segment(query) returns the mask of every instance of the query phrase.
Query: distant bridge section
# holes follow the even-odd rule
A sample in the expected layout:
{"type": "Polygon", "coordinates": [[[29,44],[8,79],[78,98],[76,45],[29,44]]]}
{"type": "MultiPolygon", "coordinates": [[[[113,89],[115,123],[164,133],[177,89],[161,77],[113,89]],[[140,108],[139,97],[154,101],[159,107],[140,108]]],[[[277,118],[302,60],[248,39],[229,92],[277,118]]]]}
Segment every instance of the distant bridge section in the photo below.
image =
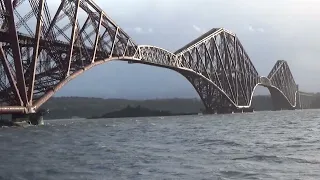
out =
{"type": "MultiPolygon", "coordinates": [[[[261,76],[258,74],[249,57],[235,34],[223,28],[214,28],[177,51],[175,53],[178,57],[181,66],[194,70],[199,74],[201,74],[202,78],[192,76],[186,76],[189,81],[193,84],[203,101],[207,109],[211,112],[239,111],[249,109],[251,106],[255,88],[259,85],[269,89],[273,102],[275,110],[294,109],[301,107],[297,102],[299,93],[297,84],[295,82],[287,62],[283,60],[278,60],[267,77],[261,76]]],[[[312,96],[307,95],[302,98],[305,105],[301,106],[303,108],[311,106],[310,101],[312,96]],[[308,100],[304,99],[309,96],[308,100]]]]}
{"type": "Polygon", "coordinates": [[[316,95],[315,94],[303,92],[299,91],[297,99],[297,107],[295,108],[300,109],[308,109],[312,108],[312,105],[316,98],[316,95]]]}
{"type": "Polygon", "coordinates": [[[187,79],[192,83],[204,102],[205,106],[209,112],[224,111],[228,111],[236,109],[245,109],[250,107],[251,102],[254,89],[259,80],[259,75],[242,45],[235,34],[223,28],[214,28],[177,51],[175,53],[178,57],[181,66],[191,69],[200,74],[202,78],[186,75],[187,79]]]}

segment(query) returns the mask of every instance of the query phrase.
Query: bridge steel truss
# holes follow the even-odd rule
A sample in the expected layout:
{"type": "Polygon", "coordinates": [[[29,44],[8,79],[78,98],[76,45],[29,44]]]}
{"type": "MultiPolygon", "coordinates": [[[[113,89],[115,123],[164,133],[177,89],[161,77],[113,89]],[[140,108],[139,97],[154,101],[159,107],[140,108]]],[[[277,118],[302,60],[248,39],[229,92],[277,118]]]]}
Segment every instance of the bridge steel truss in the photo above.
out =
{"type": "Polygon", "coordinates": [[[268,78],[272,85],[268,87],[273,101],[274,106],[276,110],[287,109],[294,109],[298,107],[299,105],[298,106],[297,96],[299,92],[298,87],[298,85],[296,84],[287,62],[283,60],[278,60],[270,72],[267,78],[268,78]]]}
{"type": "Polygon", "coordinates": [[[295,108],[297,103],[297,88],[287,63],[283,61],[278,61],[268,77],[261,78],[252,63],[239,40],[235,34],[222,28],[215,28],[196,39],[174,53],[168,51],[164,49],[152,46],[139,46],[113,21],[91,0],[68,0],[54,1],[60,3],[56,8],[46,0],[21,0],[17,1],[5,0],[0,0],[0,100],[1,104],[0,113],[18,113],[25,114],[34,113],[58,90],[71,80],[92,67],[113,60],[123,60],[132,63],[139,63],[162,67],[171,69],[183,75],[195,88],[203,102],[207,111],[211,113],[218,111],[223,112],[250,108],[254,90],[258,84],[268,87],[272,95],[282,95],[274,100],[286,99],[279,109],[286,106],[295,108]]]}
{"type": "Polygon", "coordinates": [[[1,63],[0,96],[2,103],[2,112],[11,112],[30,113],[34,112],[50,97],[67,82],[86,70],[107,60],[132,57],[138,47],[125,32],[117,25],[91,0],[65,0],[59,1],[59,5],[54,12],[48,5],[49,1],[43,0],[21,0],[14,4],[9,0],[0,0],[1,12],[1,17],[0,21],[1,29],[0,33],[1,37],[0,55],[1,63]]]}
{"type": "Polygon", "coordinates": [[[259,83],[259,75],[236,35],[222,28],[215,28],[191,42],[174,53],[179,57],[180,62],[180,66],[194,70],[196,73],[200,74],[202,78],[190,75],[186,77],[194,86],[203,101],[206,108],[210,113],[217,112],[233,111],[237,109],[246,109],[250,107],[252,97],[252,93],[257,83],[259,83]]]}

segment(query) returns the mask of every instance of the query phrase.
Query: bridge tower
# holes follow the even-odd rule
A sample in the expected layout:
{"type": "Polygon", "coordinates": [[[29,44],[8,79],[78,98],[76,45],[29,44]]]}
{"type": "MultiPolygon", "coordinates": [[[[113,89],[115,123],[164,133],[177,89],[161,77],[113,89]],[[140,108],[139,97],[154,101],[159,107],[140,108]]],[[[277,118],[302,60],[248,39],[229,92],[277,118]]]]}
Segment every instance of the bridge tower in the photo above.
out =
{"type": "Polygon", "coordinates": [[[237,36],[233,33],[223,28],[214,28],[197,38],[175,52],[178,58],[180,67],[191,69],[193,73],[182,73],[196,89],[206,108],[206,113],[229,113],[246,111],[250,111],[251,107],[250,106],[254,89],[259,80],[259,75],[245,50],[237,36]]]}
{"type": "Polygon", "coordinates": [[[297,101],[299,97],[298,94],[298,86],[295,82],[292,74],[288,65],[286,61],[282,60],[278,60],[267,77],[269,79],[270,83],[269,85],[265,86],[269,89],[271,96],[274,108],[274,110],[293,110],[297,108],[298,106],[297,101]]]}

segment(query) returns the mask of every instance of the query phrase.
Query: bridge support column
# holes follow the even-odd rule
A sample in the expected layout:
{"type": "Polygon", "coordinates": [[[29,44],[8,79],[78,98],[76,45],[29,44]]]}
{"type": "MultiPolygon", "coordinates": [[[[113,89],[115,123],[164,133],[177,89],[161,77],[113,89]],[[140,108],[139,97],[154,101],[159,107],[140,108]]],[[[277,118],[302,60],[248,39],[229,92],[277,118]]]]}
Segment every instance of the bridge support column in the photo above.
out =
{"type": "Polygon", "coordinates": [[[254,112],[254,109],[252,108],[247,108],[243,109],[243,111],[244,113],[249,112],[250,113],[254,112]]]}
{"type": "Polygon", "coordinates": [[[222,107],[217,109],[217,114],[230,114],[234,113],[236,109],[232,107],[222,107]]]}
{"type": "Polygon", "coordinates": [[[203,113],[206,114],[230,114],[235,112],[235,110],[231,108],[227,107],[218,107],[215,109],[205,109],[203,113]]]}
{"type": "Polygon", "coordinates": [[[30,114],[12,114],[12,121],[13,123],[22,124],[39,125],[44,125],[43,117],[45,113],[46,112],[41,111],[36,113],[30,114]]]}
{"type": "Polygon", "coordinates": [[[207,109],[202,113],[207,114],[224,114],[241,113],[250,113],[254,112],[254,109],[252,108],[243,108],[239,109],[241,108],[229,107],[216,107],[216,109],[207,109]]]}

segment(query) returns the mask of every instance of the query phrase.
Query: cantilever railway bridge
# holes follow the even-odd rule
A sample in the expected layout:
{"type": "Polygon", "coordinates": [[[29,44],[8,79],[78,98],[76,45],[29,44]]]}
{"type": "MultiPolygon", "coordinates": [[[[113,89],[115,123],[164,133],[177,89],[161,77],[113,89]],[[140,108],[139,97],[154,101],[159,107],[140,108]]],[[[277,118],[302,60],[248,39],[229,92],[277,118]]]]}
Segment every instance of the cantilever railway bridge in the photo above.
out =
{"type": "Polygon", "coordinates": [[[235,34],[223,28],[214,28],[175,52],[171,52],[158,47],[146,45],[138,45],[113,21],[107,15],[104,11],[95,4],[93,0],[60,0],[58,8],[48,7],[48,0],[0,0],[0,39],[1,43],[0,50],[0,99],[1,103],[0,114],[29,114],[36,113],[39,109],[51,96],[68,82],[80,74],[93,67],[112,60],[128,61],[130,63],[139,63],[171,69],[183,75],[193,86],[198,93],[203,102],[207,112],[211,113],[218,112],[227,113],[237,111],[246,111],[250,108],[255,88],[260,85],[269,88],[276,110],[285,109],[307,108],[310,104],[312,95],[307,93],[300,92],[286,61],[278,60],[268,76],[260,76],[238,38],[235,34]]]}

